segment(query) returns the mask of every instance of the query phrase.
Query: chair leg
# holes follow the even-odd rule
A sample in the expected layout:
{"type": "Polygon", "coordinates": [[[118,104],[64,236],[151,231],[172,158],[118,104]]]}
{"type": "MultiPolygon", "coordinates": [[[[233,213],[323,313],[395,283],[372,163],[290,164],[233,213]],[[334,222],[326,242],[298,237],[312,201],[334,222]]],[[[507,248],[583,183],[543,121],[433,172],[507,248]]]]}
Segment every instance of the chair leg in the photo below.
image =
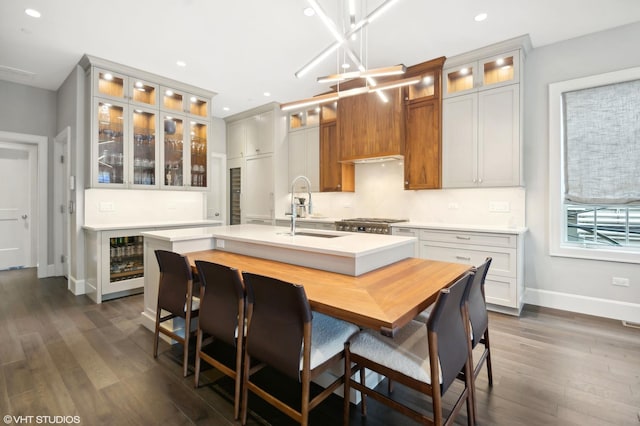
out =
{"type": "MultiPolygon", "coordinates": [[[[362,397],[361,406],[361,412],[363,416],[367,416],[366,409],[366,394],[362,392],[361,393],[361,399],[362,397]]],[[[360,368],[359,373],[360,382],[364,388],[365,384],[365,368],[360,368]]]]}
{"type": "Polygon", "coordinates": [[[246,349],[243,362],[242,381],[241,391],[242,395],[241,405],[241,423],[243,426],[246,425],[247,418],[248,404],[248,387],[250,364],[250,358],[248,354],[246,354],[246,349]]]}
{"type": "Polygon", "coordinates": [[[187,314],[185,320],[184,340],[183,361],[183,377],[186,377],[188,372],[188,358],[190,330],[191,323],[189,314],[187,314]]]}
{"type": "Polygon", "coordinates": [[[485,329],[484,338],[484,344],[487,351],[486,364],[487,369],[488,379],[489,386],[493,386],[492,364],[491,363],[491,352],[490,347],[489,332],[488,327],[486,331],[485,329]]]}
{"type": "Polygon", "coordinates": [[[350,395],[351,367],[351,363],[349,353],[349,342],[345,342],[344,370],[343,398],[343,426],[349,426],[350,404],[350,395]]]}
{"type": "Polygon", "coordinates": [[[200,353],[202,345],[203,334],[202,330],[198,328],[196,340],[195,364],[194,379],[194,385],[197,389],[199,386],[200,362],[201,363],[200,353]]]}
{"type": "Polygon", "coordinates": [[[153,354],[154,358],[157,358],[159,341],[159,337],[160,319],[161,310],[158,306],[157,308],[155,325],[154,338],[154,349],[153,354]]]}

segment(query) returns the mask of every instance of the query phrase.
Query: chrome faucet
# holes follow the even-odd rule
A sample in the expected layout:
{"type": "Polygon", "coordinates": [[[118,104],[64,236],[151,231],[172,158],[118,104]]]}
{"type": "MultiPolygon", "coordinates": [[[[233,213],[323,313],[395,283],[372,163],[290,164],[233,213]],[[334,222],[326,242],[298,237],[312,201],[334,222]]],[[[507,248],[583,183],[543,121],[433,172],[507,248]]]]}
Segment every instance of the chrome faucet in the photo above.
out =
{"type": "Polygon", "coordinates": [[[308,207],[307,211],[310,215],[312,212],[311,185],[310,180],[306,176],[301,175],[294,178],[291,185],[291,229],[290,231],[291,235],[295,235],[295,231],[296,229],[295,224],[296,220],[297,212],[296,206],[294,200],[294,191],[296,182],[301,179],[305,181],[307,185],[308,191],[308,207]]]}

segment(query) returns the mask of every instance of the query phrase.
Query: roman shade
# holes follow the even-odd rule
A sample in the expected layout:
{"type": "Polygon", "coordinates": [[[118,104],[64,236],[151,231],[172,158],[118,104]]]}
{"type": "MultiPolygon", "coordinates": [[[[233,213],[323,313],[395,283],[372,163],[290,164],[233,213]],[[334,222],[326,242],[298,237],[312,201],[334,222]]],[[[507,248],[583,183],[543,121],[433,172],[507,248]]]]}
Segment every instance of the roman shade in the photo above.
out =
{"type": "Polygon", "coordinates": [[[564,119],[565,202],[589,204],[626,204],[640,202],[640,79],[567,92],[562,95],[564,119]]]}

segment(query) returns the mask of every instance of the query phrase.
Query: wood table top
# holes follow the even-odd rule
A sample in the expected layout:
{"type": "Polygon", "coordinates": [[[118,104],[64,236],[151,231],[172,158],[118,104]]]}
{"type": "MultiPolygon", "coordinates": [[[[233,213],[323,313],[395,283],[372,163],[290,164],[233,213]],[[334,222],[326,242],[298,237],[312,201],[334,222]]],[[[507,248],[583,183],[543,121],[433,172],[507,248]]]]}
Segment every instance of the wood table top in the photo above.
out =
{"type": "Polygon", "coordinates": [[[217,250],[207,250],[185,254],[193,267],[196,260],[208,261],[235,268],[241,271],[268,276],[284,281],[303,285],[312,310],[351,322],[360,326],[380,331],[387,335],[392,335],[395,330],[411,321],[415,316],[435,301],[439,291],[453,283],[473,267],[469,265],[416,258],[408,258],[392,264],[361,275],[357,277],[217,250]]]}

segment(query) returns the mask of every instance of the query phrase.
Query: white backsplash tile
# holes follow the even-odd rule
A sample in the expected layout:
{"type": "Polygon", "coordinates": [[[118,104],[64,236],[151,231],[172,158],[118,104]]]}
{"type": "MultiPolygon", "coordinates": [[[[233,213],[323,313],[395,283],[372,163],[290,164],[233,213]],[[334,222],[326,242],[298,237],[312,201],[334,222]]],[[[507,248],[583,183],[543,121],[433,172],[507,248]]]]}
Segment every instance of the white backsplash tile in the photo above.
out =
{"type": "MultiPolygon", "coordinates": [[[[404,174],[402,161],[397,160],[376,164],[356,164],[356,193],[313,193],[314,213],[337,218],[362,217],[382,217],[407,219],[418,222],[431,222],[447,224],[464,224],[513,227],[526,226],[525,215],[525,189],[520,187],[508,188],[484,188],[425,190],[404,190],[403,185],[404,174]]],[[[288,208],[289,198],[282,200],[282,213],[288,208]]]]}
{"type": "Polygon", "coordinates": [[[166,222],[184,222],[201,220],[206,218],[205,203],[205,193],[193,191],[170,191],[114,189],[86,189],[85,194],[85,225],[139,224],[166,222]]]}

